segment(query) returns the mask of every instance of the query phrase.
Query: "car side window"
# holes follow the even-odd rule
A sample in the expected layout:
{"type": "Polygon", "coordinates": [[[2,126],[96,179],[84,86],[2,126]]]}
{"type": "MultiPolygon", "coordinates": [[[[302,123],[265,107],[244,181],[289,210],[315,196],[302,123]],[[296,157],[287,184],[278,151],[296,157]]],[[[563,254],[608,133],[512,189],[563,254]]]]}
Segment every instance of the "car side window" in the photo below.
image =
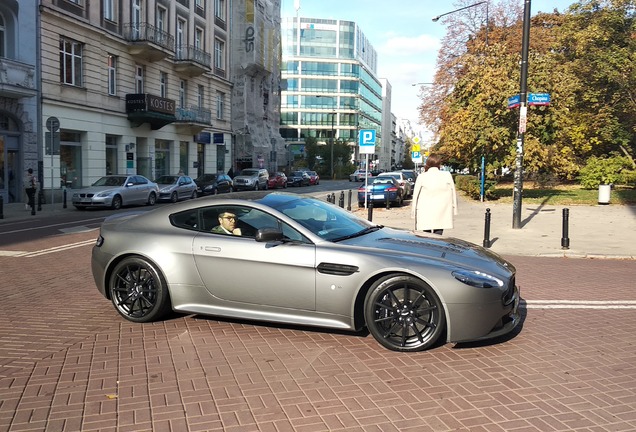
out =
{"type": "Polygon", "coordinates": [[[194,230],[198,231],[200,229],[199,210],[197,209],[192,209],[178,213],[171,214],[169,218],[172,225],[176,227],[183,228],[190,230],[194,230]]]}

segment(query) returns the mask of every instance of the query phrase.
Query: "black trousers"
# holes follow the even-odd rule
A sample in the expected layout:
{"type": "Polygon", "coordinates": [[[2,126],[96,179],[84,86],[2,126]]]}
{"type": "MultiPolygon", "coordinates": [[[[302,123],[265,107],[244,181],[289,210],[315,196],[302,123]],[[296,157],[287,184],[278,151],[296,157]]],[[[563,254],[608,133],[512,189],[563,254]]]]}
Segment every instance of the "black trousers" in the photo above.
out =
{"type": "Polygon", "coordinates": [[[436,234],[441,235],[443,234],[443,229],[436,229],[432,230],[424,230],[422,231],[432,233],[436,234]]]}
{"type": "Polygon", "coordinates": [[[28,199],[28,205],[33,208],[35,205],[35,198],[36,188],[26,188],[25,191],[27,195],[28,199]]]}

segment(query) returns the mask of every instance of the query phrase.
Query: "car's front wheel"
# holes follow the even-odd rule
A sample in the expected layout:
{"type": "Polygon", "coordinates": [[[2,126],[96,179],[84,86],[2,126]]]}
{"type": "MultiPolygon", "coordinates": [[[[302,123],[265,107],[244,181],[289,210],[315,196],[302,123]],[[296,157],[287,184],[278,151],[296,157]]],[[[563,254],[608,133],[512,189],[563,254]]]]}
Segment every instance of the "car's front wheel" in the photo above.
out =
{"type": "Polygon", "coordinates": [[[118,312],[129,321],[140,323],[154,321],[159,319],[166,315],[170,308],[169,296],[166,282],[154,264],[143,258],[134,256],[123,259],[114,269],[111,274],[108,286],[110,296],[113,304],[118,312]]]}
{"type": "Polygon", "coordinates": [[[147,203],[148,204],[146,205],[153,206],[156,204],[156,200],[157,198],[155,193],[153,192],[152,191],[149,195],[147,203]]]}
{"type": "Polygon", "coordinates": [[[122,206],[122,199],[120,195],[115,195],[112,200],[111,204],[111,208],[115,210],[119,210],[122,206]]]}
{"type": "Polygon", "coordinates": [[[192,192],[191,199],[196,199],[198,197],[198,193],[197,190],[195,190],[192,192]]]}
{"type": "Polygon", "coordinates": [[[365,300],[364,313],[367,326],[370,332],[379,343],[390,350],[406,352],[424,350],[435,344],[444,331],[445,323],[445,315],[441,301],[433,289],[427,284],[421,280],[409,275],[389,275],[377,281],[368,292],[365,300]]]}
{"type": "Polygon", "coordinates": [[[172,193],[170,197],[170,200],[172,203],[176,203],[178,200],[178,195],[176,191],[172,192],[172,193]]]}

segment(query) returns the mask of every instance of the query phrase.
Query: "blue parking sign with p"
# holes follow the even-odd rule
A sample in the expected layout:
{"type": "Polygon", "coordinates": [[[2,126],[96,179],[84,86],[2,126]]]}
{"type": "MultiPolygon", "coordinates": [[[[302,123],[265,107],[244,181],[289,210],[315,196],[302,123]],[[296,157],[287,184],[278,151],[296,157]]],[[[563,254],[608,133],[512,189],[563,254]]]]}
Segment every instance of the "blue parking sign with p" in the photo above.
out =
{"type": "Polygon", "coordinates": [[[375,152],[376,138],[376,130],[372,129],[364,129],[360,130],[359,137],[359,143],[360,153],[368,153],[372,154],[375,152]]]}

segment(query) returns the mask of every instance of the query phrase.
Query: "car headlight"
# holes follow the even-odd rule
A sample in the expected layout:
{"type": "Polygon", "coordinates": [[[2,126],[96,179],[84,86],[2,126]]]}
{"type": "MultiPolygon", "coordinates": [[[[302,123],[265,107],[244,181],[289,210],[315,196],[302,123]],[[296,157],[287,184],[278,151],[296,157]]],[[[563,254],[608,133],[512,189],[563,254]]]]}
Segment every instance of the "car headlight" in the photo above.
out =
{"type": "Polygon", "coordinates": [[[205,186],[204,190],[213,190],[213,185],[208,185],[206,186],[205,186]]]}
{"type": "Polygon", "coordinates": [[[170,191],[171,188],[169,187],[165,188],[160,189],[160,192],[165,193],[171,192],[170,191]]]}
{"type": "Polygon", "coordinates": [[[451,273],[455,278],[461,282],[471,286],[483,288],[502,287],[504,283],[503,281],[495,277],[485,273],[479,271],[457,270],[451,273]]]}
{"type": "Polygon", "coordinates": [[[112,191],[104,191],[102,192],[97,192],[99,193],[95,194],[95,197],[105,197],[109,196],[114,192],[112,191]]]}

